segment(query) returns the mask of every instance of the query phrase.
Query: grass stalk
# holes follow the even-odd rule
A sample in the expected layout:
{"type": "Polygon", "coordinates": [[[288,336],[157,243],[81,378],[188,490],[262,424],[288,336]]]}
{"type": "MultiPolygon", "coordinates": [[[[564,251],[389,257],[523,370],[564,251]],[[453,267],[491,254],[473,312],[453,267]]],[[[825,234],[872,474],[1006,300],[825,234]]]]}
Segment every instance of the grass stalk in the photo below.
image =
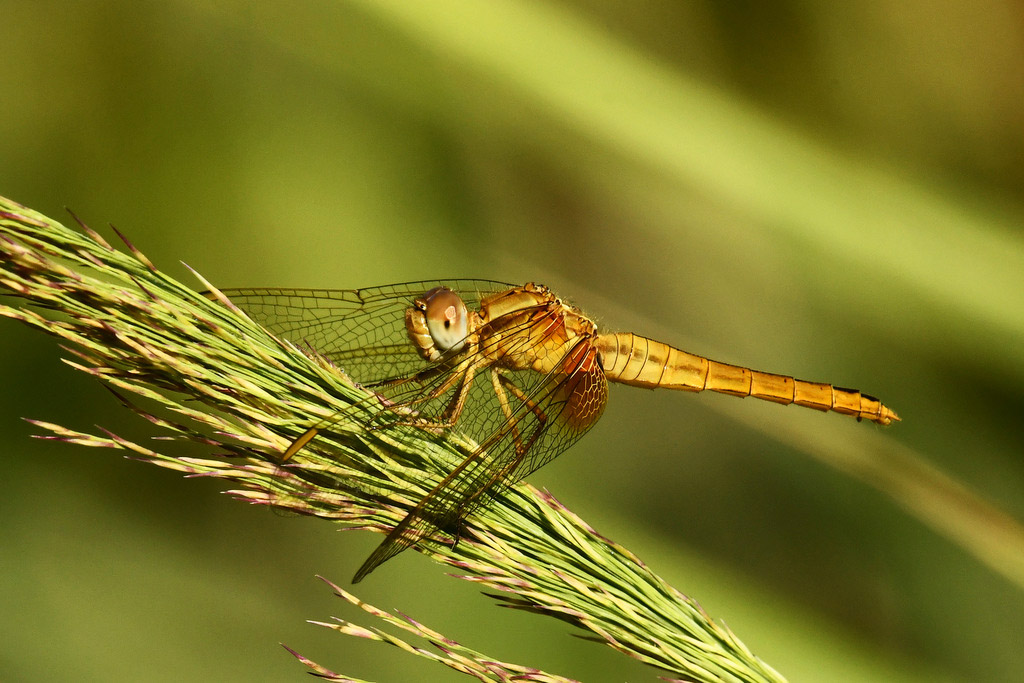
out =
{"type": "MultiPolygon", "coordinates": [[[[93,434],[46,422],[32,421],[53,440],[128,451],[132,457],[187,474],[226,480],[235,499],[343,522],[348,527],[387,532],[452,466],[464,450],[456,435],[432,434],[422,430],[372,430],[357,419],[333,427],[286,466],[279,465],[281,451],[313,423],[367,398],[365,392],[316,356],[277,339],[228,304],[211,300],[156,268],[130,241],[122,252],[84,224],[74,230],[0,196],[0,293],[8,295],[0,314],[62,339],[71,366],[98,378],[129,408],[152,424],[158,449],[104,430],[93,434]],[[185,442],[199,456],[171,454],[171,441],[185,442]]],[[[628,550],[604,537],[549,496],[525,484],[502,489],[467,521],[458,544],[445,537],[432,538],[416,549],[483,587],[506,606],[561,619],[584,631],[592,638],[658,669],[666,678],[693,681],[780,681],[785,680],[693,601],[658,577],[628,550]]],[[[414,633],[435,644],[438,654],[409,646],[396,637],[340,622],[330,625],[343,633],[382,640],[483,680],[564,680],[533,669],[498,664],[410,621],[414,633]]],[[[332,584],[337,594],[387,622],[395,620],[332,584]]],[[[304,659],[318,676],[349,680],[304,659]]],[[[203,290],[212,286],[196,273],[203,290]]]]}

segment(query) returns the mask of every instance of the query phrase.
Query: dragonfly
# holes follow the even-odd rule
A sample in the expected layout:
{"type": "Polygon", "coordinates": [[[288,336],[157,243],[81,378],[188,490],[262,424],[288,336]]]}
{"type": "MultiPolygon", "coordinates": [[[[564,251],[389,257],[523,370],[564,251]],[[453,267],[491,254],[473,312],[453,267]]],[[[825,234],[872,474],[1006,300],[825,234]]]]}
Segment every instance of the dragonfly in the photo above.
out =
{"type": "MultiPolygon", "coordinates": [[[[494,492],[519,481],[557,457],[593,427],[604,411],[610,382],[645,388],[667,388],[693,392],[710,391],[833,412],[887,426],[901,418],[876,398],[859,391],[718,362],[633,333],[605,333],[579,309],[540,284],[515,285],[485,280],[422,281],[354,290],[298,289],[226,289],[221,292],[269,332],[326,359],[371,393],[375,427],[401,426],[463,435],[476,445],[405,515],[355,573],[355,584],[384,562],[439,530],[455,529],[494,492]]],[[[313,440],[345,417],[340,413],[310,427],[283,452],[282,463],[292,459],[313,440]]]]}

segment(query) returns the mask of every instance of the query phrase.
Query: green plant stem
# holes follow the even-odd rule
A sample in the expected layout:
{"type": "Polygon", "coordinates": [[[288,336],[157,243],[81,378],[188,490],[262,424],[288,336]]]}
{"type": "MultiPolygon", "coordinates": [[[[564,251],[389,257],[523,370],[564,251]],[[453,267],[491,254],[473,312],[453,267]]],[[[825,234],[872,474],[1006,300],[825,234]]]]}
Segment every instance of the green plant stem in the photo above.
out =
{"type": "MultiPolygon", "coordinates": [[[[75,357],[69,364],[100,379],[163,436],[197,444],[210,453],[202,458],[172,455],[110,433],[92,434],[38,421],[54,438],[83,445],[126,449],[142,460],[189,474],[222,478],[239,487],[230,492],[239,499],[345,522],[349,526],[385,531],[395,525],[464,452],[455,435],[439,435],[420,430],[370,430],[358,420],[339,425],[307,447],[287,467],[278,464],[281,451],[313,423],[367,398],[342,372],[270,335],[226,302],[214,302],[160,271],[129,242],[127,252],[117,251],[87,226],[75,231],[9,200],[0,197],[0,291],[15,296],[10,305],[0,305],[1,314],[61,338],[75,357]]],[[[458,544],[439,537],[419,545],[419,551],[460,570],[464,577],[498,593],[494,596],[509,606],[566,620],[617,650],[679,678],[696,681],[780,681],[784,678],[756,657],[725,627],[712,621],[695,602],[664,582],[627,550],[600,535],[550,497],[526,485],[504,488],[467,521],[458,544]]]]}

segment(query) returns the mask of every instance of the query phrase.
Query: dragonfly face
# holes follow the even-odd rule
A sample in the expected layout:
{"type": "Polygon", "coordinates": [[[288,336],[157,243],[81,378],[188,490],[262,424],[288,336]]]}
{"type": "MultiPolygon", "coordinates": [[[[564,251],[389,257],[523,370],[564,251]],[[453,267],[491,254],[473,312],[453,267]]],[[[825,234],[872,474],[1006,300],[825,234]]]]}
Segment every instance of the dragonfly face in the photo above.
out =
{"type": "Polygon", "coordinates": [[[464,347],[469,333],[470,314],[465,304],[457,294],[446,287],[435,287],[420,298],[416,299],[406,312],[406,325],[410,340],[418,349],[421,356],[428,361],[437,361],[444,355],[457,353],[464,347]]]}
{"type": "MultiPolygon", "coordinates": [[[[356,381],[375,392],[374,425],[410,427],[434,431],[457,430],[478,445],[394,529],[358,571],[353,581],[358,581],[383,562],[439,528],[453,529],[497,486],[514,483],[555,458],[589,430],[600,417],[607,401],[607,382],[698,391],[709,390],[828,410],[887,424],[900,418],[876,399],[859,392],[712,361],[632,333],[599,334],[595,324],[574,307],[555,297],[547,288],[532,283],[520,286],[488,281],[460,280],[441,283],[425,282],[357,290],[224,289],[224,294],[272,333],[326,357],[356,381]]],[[[287,449],[282,459],[290,459],[321,432],[348,415],[340,415],[313,426],[287,449]]]]}

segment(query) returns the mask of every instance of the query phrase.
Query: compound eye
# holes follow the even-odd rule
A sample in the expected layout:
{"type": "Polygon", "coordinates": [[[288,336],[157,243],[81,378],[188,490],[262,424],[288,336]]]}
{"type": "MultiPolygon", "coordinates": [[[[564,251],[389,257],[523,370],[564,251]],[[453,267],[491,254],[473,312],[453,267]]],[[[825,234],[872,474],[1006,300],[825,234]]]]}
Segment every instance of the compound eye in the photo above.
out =
{"type": "Polygon", "coordinates": [[[424,312],[428,331],[436,349],[442,353],[461,351],[468,333],[468,312],[464,303],[456,293],[446,287],[438,287],[429,291],[421,301],[425,305],[424,312]]]}

